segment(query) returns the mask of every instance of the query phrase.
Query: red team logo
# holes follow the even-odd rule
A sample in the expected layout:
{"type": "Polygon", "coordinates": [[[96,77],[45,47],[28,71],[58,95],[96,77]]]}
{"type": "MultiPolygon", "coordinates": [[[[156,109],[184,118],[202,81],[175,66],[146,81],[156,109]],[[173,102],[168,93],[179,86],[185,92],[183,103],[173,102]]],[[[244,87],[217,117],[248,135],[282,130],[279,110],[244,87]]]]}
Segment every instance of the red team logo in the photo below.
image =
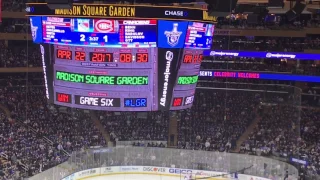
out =
{"type": "Polygon", "coordinates": [[[114,32],[115,30],[115,22],[112,20],[106,20],[100,19],[102,20],[94,20],[94,32],[105,33],[114,32]]]}

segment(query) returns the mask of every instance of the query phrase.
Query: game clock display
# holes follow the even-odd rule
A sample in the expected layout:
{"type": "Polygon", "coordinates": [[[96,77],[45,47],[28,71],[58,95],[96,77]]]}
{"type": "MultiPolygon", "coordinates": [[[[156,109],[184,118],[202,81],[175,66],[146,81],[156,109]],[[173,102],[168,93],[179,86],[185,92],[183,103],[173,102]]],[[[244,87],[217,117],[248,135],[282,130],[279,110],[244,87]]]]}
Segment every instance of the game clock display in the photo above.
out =
{"type": "Polygon", "coordinates": [[[100,48],[71,46],[56,45],[54,50],[55,56],[55,64],[60,65],[69,65],[83,67],[106,68],[152,68],[153,63],[157,54],[157,48],[132,48],[128,49],[122,48],[100,48]],[[153,54],[153,56],[150,55],[153,54]]]}

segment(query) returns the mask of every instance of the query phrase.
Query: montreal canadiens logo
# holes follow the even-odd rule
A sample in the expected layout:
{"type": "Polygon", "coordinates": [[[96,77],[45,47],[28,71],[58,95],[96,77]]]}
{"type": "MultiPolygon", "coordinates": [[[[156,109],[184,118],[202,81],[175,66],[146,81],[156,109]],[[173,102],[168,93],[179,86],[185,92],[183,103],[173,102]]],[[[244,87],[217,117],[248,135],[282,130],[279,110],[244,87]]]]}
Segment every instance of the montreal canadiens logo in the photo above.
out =
{"type": "Polygon", "coordinates": [[[102,33],[106,33],[114,31],[113,25],[113,21],[107,20],[97,20],[99,21],[95,22],[95,30],[102,33]]]}

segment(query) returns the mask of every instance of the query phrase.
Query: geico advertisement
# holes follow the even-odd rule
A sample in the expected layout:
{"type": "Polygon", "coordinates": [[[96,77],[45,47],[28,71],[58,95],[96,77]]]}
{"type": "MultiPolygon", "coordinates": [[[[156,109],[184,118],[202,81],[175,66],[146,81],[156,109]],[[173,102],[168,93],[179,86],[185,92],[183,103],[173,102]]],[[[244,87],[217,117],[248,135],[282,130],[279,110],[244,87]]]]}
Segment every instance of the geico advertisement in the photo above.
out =
{"type": "Polygon", "coordinates": [[[187,169],[172,168],[171,168],[167,170],[170,172],[168,173],[175,174],[192,174],[193,172],[193,170],[187,169]]]}

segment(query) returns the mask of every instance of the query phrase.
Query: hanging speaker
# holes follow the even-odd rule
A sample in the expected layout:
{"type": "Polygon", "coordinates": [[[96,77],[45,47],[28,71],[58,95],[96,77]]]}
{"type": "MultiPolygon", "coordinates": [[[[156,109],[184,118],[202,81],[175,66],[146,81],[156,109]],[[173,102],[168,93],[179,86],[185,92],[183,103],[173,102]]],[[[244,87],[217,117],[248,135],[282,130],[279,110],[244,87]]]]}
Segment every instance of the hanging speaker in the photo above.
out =
{"type": "Polygon", "coordinates": [[[302,2],[296,2],[295,6],[290,10],[286,13],[287,19],[290,21],[294,20],[297,17],[302,13],[306,6],[307,5],[300,3],[302,2]]]}
{"type": "Polygon", "coordinates": [[[268,0],[268,7],[271,8],[282,8],[284,5],[284,0],[268,0]]]}

